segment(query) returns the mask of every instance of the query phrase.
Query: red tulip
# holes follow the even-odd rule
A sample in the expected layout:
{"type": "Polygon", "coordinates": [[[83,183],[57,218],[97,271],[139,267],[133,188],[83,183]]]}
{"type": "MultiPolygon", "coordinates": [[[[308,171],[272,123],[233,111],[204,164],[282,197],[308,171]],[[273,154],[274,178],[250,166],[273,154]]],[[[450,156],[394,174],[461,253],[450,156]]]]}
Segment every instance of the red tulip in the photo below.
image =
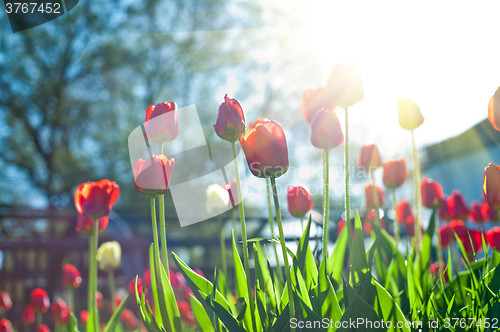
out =
{"type": "Polygon", "coordinates": [[[496,210],[500,210],[500,166],[496,166],[495,164],[491,163],[485,168],[484,177],[483,188],[486,199],[488,203],[491,208],[496,210]]]}
{"type": "Polygon", "coordinates": [[[447,281],[448,277],[448,274],[443,272],[445,272],[445,270],[446,266],[445,266],[444,262],[433,262],[430,267],[429,270],[430,274],[434,275],[435,278],[439,278],[442,276],[445,281],[447,281]]]}
{"type": "Polygon", "coordinates": [[[50,329],[44,324],[40,324],[37,330],[37,332],[50,332],[50,329]]]}
{"type": "Polygon", "coordinates": [[[0,308],[1,310],[6,312],[10,310],[12,307],[12,303],[11,299],[9,295],[6,291],[0,291],[0,308]]]}
{"type": "Polygon", "coordinates": [[[402,224],[413,223],[415,219],[414,215],[413,214],[411,206],[408,200],[404,199],[397,203],[396,208],[397,219],[398,223],[402,224]]]}
{"type": "MultiPolygon", "coordinates": [[[[142,296],[143,288],[146,293],[146,289],[144,289],[144,284],[143,280],[139,277],[137,279],[137,290],[140,298],[142,296]]],[[[130,294],[135,294],[135,286],[136,278],[134,278],[130,280],[128,284],[128,289],[130,294]]]]}
{"type": "Polygon", "coordinates": [[[320,87],[316,89],[310,89],[305,92],[301,102],[300,109],[303,116],[307,123],[310,125],[314,116],[319,110],[324,109],[328,109],[333,110],[334,106],[332,102],[327,99],[325,87],[320,87]]]}
{"type": "Polygon", "coordinates": [[[471,220],[478,224],[481,224],[485,222],[486,221],[484,217],[483,218],[482,206],[483,204],[476,201],[473,201],[471,204],[470,212],[469,216],[471,220]]]}
{"type": "Polygon", "coordinates": [[[276,122],[272,120],[261,124],[257,124],[255,128],[248,130],[245,134],[240,136],[239,140],[245,154],[249,168],[254,176],[263,178],[274,177],[279,177],[287,171],[289,163],[288,160],[288,153],[286,140],[284,132],[281,126],[276,122]]]}
{"type": "MultiPolygon", "coordinates": [[[[374,222],[375,218],[375,210],[369,210],[367,213],[366,218],[367,216],[367,220],[364,221],[363,225],[363,229],[366,234],[369,235],[371,234],[373,230],[371,224],[368,220],[374,222]]],[[[386,229],[387,227],[386,223],[383,217],[380,220],[380,226],[382,229],[386,229]]]]}
{"type": "Polygon", "coordinates": [[[439,218],[444,221],[449,221],[454,219],[451,211],[450,206],[447,199],[445,199],[440,209],[439,210],[439,218]]]}
{"type": "Polygon", "coordinates": [[[41,312],[46,313],[49,309],[50,304],[48,296],[46,291],[40,288],[36,288],[32,291],[31,296],[31,305],[36,312],[41,312]]]}
{"type": "Polygon", "coordinates": [[[375,201],[373,184],[372,183],[368,183],[365,187],[365,194],[367,205],[367,209],[374,209],[383,206],[385,202],[384,197],[385,192],[382,188],[378,187],[375,187],[376,192],[378,193],[377,197],[377,201],[375,201]]]}
{"type": "Polygon", "coordinates": [[[80,273],[75,266],[70,264],[67,264],[63,267],[62,272],[62,282],[63,286],[68,287],[79,287],[82,281],[81,275],[80,273]]]}
{"type": "Polygon", "coordinates": [[[145,286],[150,289],[152,288],[151,279],[151,273],[150,268],[148,268],[144,271],[142,279],[145,286]]]}
{"type": "MultiPolygon", "coordinates": [[[[405,224],[406,232],[409,237],[414,237],[415,235],[415,218],[413,217],[414,218],[409,218],[405,224]]],[[[420,225],[420,229],[422,233],[423,231],[423,229],[420,225]]]]}
{"type": "Polygon", "coordinates": [[[398,101],[398,117],[400,126],[404,129],[409,130],[413,130],[419,127],[424,121],[422,114],[419,107],[413,100],[404,98],[400,98],[398,101]]]}
{"type": "Polygon", "coordinates": [[[248,125],[248,129],[256,128],[255,127],[258,123],[262,124],[266,122],[270,121],[270,120],[266,118],[262,118],[258,117],[255,121],[256,122],[250,122],[249,127],[248,125]]]}
{"type": "Polygon", "coordinates": [[[123,323],[127,326],[128,330],[135,330],[139,328],[139,322],[132,310],[125,308],[121,313],[121,319],[123,323]]]}
{"type": "Polygon", "coordinates": [[[178,301],[178,306],[181,317],[186,321],[191,324],[195,324],[196,322],[194,318],[194,316],[191,310],[191,308],[188,302],[186,301],[178,301]]]}
{"type": "Polygon", "coordinates": [[[434,208],[435,205],[438,209],[443,204],[444,198],[442,187],[439,183],[429,178],[424,178],[421,183],[421,193],[422,205],[428,208],[434,208]]]}
{"type": "Polygon", "coordinates": [[[115,302],[115,307],[118,307],[121,303],[123,300],[118,294],[114,294],[113,298],[114,304],[115,302]]]}
{"type": "Polygon", "coordinates": [[[177,106],[175,102],[162,102],[155,106],[153,105],[149,106],[146,110],[145,124],[144,125],[145,135],[148,140],[152,142],[159,143],[169,142],[173,140],[178,136],[179,128],[179,123],[178,119],[177,106]]]}
{"type": "Polygon", "coordinates": [[[441,243],[443,248],[446,248],[450,244],[456,242],[455,232],[459,238],[463,238],[468,237],[468,233],[464,223],[462,220],[452,220],[450,223],[444,224],[439,228],[439,232],[441,237],[441,243]]]}
{"type": "Polygon", "coordinates": [[[447,200],[447,204],[454,219],[458,219],[465,220],[469,215],[469,210],[465,201],[465,199],[461,193],[461,192],[457,190],[453,190],[451,195],[449,196],[447,200]]]}
{"type": "Polygon", "coordinates": [[[490,99],[488,105],[488,118],[493,127],[500,132],[500,86],[495,92],[493,96],[490,99]]]}
{"type": "Polygon", "coordinates": [[[102,310],[103,306],[104,306],[103,299],[103,294],[101,292],[97,291],[96,294],[97,306],[98,310],[102,310]]]}
{"type": "Polygon", "coordinates": [[[165,194],[167,192],[169,183],[175,162],[173,158],[168,158],[162,155],[152,155],[149,159],[145,160],[141,159],[137,159],[134,164],[133,171],[134,179],[134,183],[137,190],[140,193],[147,196],[157,196],[165,194]]]}
{"type": "MultiPolygon", "coordinates": [[[[82,235],[88,236],[93,234],[94,230],[94,219],[86,216],[83,214],[79,214],[77,218],[77,224],[76,228],[77,232],[81,234],[82,235]]],[[[101,232],[106,228],[109,222],[109,218],[110,217],[106,216],[98,219],[98,231],[101,232]]]]}
{"type": "Polygon", "coordinates": [[[0,332],[14,332],[13,326],[9,320],[4,318],[0,320],[0,332]]]}
{"type": "MultiPolygon", "coordinates": [[[[337,228],[337,237],[340,236],[340,235],[342,231],[345,226],[346,222],[346,221],[342,219],[338,221],[337,228]]],[[[354,240],[354,223],[351,223],[351,235],[354,240]]]]}
{"type": "Polygon", "coordinates": [[[245,133],[246,126],[245,115],[242,107],[239,101],[235,99],[230,99],[226,94],[224,98],[226,100],[220,105],[217,117],[216,123],[214,127],[216,134],[222,139],[232,143],[238,140],[239,136],[245,133]]]}
{"type": "Polygon", "coordinates": [[[372,144],[373,145],[364,145],[361,149],[360,153],[357,159],[357,166],[363,168],[365,172],[370,172],[371,170],[382,166],[382,161],[378,149],[376,145],[372,144]]]}
{"type": "Polygon", "coordinates": [[[309,211],[313,208],[312,198],[310,194],[307,189],[302,186],[294,186],[289,188],[287,192],[288,209],[291,215],[298,218],[302,217],[309,211]]]}
{"type": "Polygon", "coordinates": [[[36,319],[36,315],[34,309],[30,306],[32,305],[27,305],[23,311],[22,313],[21,320],[24,325],[30,325],[34,323],[36,319]]]}
{"type": "Polygon", "coordinates": [[[485,220],[488,221],[498,221],[498,211],[495,210],[491,208],[487,202],[483,202],[481,208],[482,215],[485,220]]]}
{"type": "Polygon", "coordinates": [[[53,302],[51,306],[52,316],[55,323],[58,323],[65,324],[69,321],[70,313],[69,309],[65,302],[60,298],[57,299],[57,300],[53,302]]]}
{"type": "Polygon", "coordinates": [[[326,87],[326,94],[330,101],[335,105],[345,108],[363,100],[364,96],[364,89],[361,74],[359,68],[353,64],[346,66],[342,64],[336,64],[332,69],[326,87]]]}
{"type": "Polygon", "coordinates": [[[89,316],[89,312],[86,310],[81,310],[80,313],[79,318],[80,316],[80,321],[85,324],[87,323],[89,316]]]}
{"type": "Polygon", "coordinates": [[[116,183],[106,179],[96,182],[89,182],[80,184],[76,190],[74,199],[76,208],[80,214],[84,214],[88,217],[93,218],[98,218],[108,216],[112,207],[118,198],[119,196],[119,187],[116,183]]]}
{"type": "Polygon", "coordinates": [[[461,241],[465,251],[468,256],[469,260],[475,260],[474,254],[480,250],[481,250],[482,246],[482,231],[472,230],[473,229],[468,229],[465,235],[461,237],[460,238],[460,242],[461,241]]]}
{"type": "MultiPolygon", "coordinates": [[[[205,277],[205,276],[203,272],[198,268],[194,268],[193,271],[198,274],[198,275],[203,277],[204,279],[205,277]]],[[[183,277],[184,283],[185,281],[183,277]]]]}
{"type": "Polygon", "coordinates": [[[485,235],[485,240],[490,246],[494,248],[498,251],[500,252],[500,227],[496,226],[487,231],[485,235]]]}
{"type": "Polygon", "coordinates": [[[332,149],[341,145],[344,141],[344,139],[339,120],[334,112],[330,110],[322,109],[316,113],[311,123],[311,142],[313,146],[319,149],[328,150],[332,149]]]}
{"type": "Polygon", "coordinates": [[[406,180],[408,176],[408,172],[406,169],[405,162],[404,158],[400,158],[396,160],[389,160],[384,164],[383,179],[384,186],[387,188],[394,189],[400,187],[406,180]]]}
{"type": "MultiPolygon", "coordinates": [[[[225,183],[222,187],[228,191],[230,197],[229,206],[235,206],[239,204],[239,200],[238,196],[236,183],[236,179],[232,178],[234,179],[230,181],[232,182],[225,183]]],[[[240,182],[241,184],[241,179],[240,182]]]]}

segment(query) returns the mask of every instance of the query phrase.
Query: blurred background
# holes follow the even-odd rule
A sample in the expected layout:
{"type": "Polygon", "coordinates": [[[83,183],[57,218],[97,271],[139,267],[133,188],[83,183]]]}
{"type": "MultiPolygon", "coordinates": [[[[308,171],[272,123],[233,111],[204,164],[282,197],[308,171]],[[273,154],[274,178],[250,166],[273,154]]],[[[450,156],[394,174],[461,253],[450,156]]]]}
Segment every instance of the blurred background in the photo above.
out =
{"type": "MultiPolygon", "coordinates": [[[[47,287],[50,295],[58,290],[61,263],[72,262],[86,275],[86,240],[75,233],[76,215],[72,196],[78,183],[108,178],[119,183],[121,194],[101,241],[118,240],[125,254],[117,282],[121,287],[147,267],[147,248],[152,238],[148,201],[134,189],[127,144],[127,135],[144,121],[147,106],[173,100],[180,107],[196,104],[206,141],[219,141],[212,128],[225,94],[242,102],[248,123],[258,117],[274,118],[286,130],[291,170],[278,181],[285,222],[291,240],[300,234],[300,224],[286,213],[286,186],[305,183],[314,195],[314,211],[321,214],[321,153],[309,144],[310,129],[300,113],[300,101],[305,90],[325,84],[332,66],[337,62],[356,63],[362,71],[366,99],[350,109],[351,167],[362,145],[376,143],[384,159],[405,157],[411,176],[397,194],[412,201],[411,135],[397,125],[397,98],[404,97],[417,101],[426,122],[415,132],[424,174],[442,183],[446,194],[458,188],[469,202],[482,199],[482,171],[489,162],[500,163],[499,136],[486,119],[488,102],[500,83],[500,65],[496,51],[498,3],[490,1],[468,6],[451,6],[446,2],[434,3],[368,2],[201,0],[148,0],[140,1],[82,1],[69,13],[37,27],[13,35],[3,9],[0,17],[0,289],[9,289],[13,298],[24,302],[33,286],[47,287]]],[[[166,195],[168,249],[176,252],[185,262],[211,275],[213,266],[220,264],[217,221],[210,220],[181,229],[170,196],[166,195]]],[[[246,201],[249,237],[269,236],[265,182],[248,174],[250,191],[246,201]]],[[[331,221],[336,225],[343,212],[343,148],[331,152],[331,221]]],[[[364,174],[352,169],[352,209],[364,209],[364,174]]],[[[231,228],[231,212],[223,216],[227,238],[231,228]]],[[[392,207],[389,199],[384,208],[390,218],[392,207]]],[[[337,227],[333,226],[331,239],[335,239],[337,227]]],[[[312,235],[321,233],[319,224],[312,235]]],[[[337,112],[343,124],[343,110],[337,112]]],[[[377,172],[379,186],[383,173],[377,172]]]]}

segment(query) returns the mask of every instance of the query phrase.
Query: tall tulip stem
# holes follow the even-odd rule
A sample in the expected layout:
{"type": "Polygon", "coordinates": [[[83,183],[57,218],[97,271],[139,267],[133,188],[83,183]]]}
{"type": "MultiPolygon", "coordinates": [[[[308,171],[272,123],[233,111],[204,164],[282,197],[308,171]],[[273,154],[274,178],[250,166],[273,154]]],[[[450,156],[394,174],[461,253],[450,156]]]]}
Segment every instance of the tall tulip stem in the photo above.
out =
{"type": "Polygon", "coordinates": [[[223,228],[224,224],[221,216],[219,214],[218,219],[219,219],[220,235],[220,245],[222,264],[223,268],[224,276],[227,280],[227,269],[226,252],[226,248],[225,239],[223,231],[223,228]]]}
{"type": "MultiPolygon", "coordinates": [[[[271,237],[273,238],[275,237],[274,230],[274,218],[271,197],[270,180],[267,177],[266,180],[267,195],[268,201],[268,213],[269,217],[268,218],[270,226],[271,232],[271,237]]],[[[283,277],[281,267],[279,263],[279,258],[277,248],[277,246],[275,242],[273,242],[273,247],[275,255],[276,262],[276,266],[278,279],[280,283],[284,284],[283,279],[283,277]]]]}
{"type": "Polygon", "coordinates": [[[437,250],[436,248],[437,253],[438,265],[440,269],[442,263],[443,265],[444,263],[442,248],[441,237],[439,231],[439,217],[437,213],[436,214],[437,208],[437,206],[434,206],[433,211],[434,216],[435,214],[435,232],[437,239],[437,250]]]}
{"type": "Polygon", "coordinates": [[[415,204],[415,211],[416,209],[414,227],[415,225],[415,251],[418,252],[419,245],[421,237],[420,222],[420,199],[419,201],[420,195],[420,169],[419,165],[418,154],[415,142],[414,134],[414,130],[411,130],[412,141],[412,145],[414,168],[413,176],[414,178],[415,204]]]}
{"type": "Polygon", "coordinates": [[[97,297],[98,285],[97,280],[98,280],[97,257],[96,259],[98,245],[98,241],[99,229],[98,227],[99,223],[97,217],[94,221],[94,232],[93,241],[94,239],[93,248],[93,254],[91,260],[93,267],[93,309],[94,315],[95,331],[99,331],[100,327],[99,320],[99,315],[97,303],[97,297]]]}
{"type": "Polygon", "coordinates": [[[393,223],[394,237],[394,241],[396,245],[397,246],[399,242],[400,231],[399,228],[399,221],[397,213],[397,204],[396,193],[396,189],[394,188],[392,192],[393,192],[392,199],[393,197],[393,206],[395,213],[395,217],[393,223]]]}
{"type": "Polygon", "coordinates": [[[88,270],[89,274],[88,279],[88,290],[87,305],[87,309],[89,313],[93,312],[93,293],[94,273],[93,271],[94,267],[93,260],[93,256],[95,260],[96,253],[94,251],[94,236],[92,233],[89,237],[89,243],[88,264],[88,270]]]}
{"type": "Polygon", "coordinates": [[[109,271],[108,269],[108,278],[110,290],[110,294],[112,307],[113,311],[115,310],[115,303],[114,299],[115,291],[115,283],[114,272],[111,268],[109,271]]]}
{"type": "MultiPolygon", "coordinates": [[[[291,321],[294,317],[294,313],[295,311],[294,307],[293,290],[289,264],[288,259],[288,253],[286,248],[285,239],[283,228],[278,197],[276,188],[275,177],[270,178],[271,183],[277,220],[280,238],[279,239],[281,245],[282,251],[285,267],[285,272],[287,283],[289,301],[290,319],[291,321]]],[[[292,332],[296,329],[291,329],[292,332]]]]}
{"type": "Polygon", "coordinates": [[[345,137],[344,146],[344,164],[345,186],[345,213],[346,223],[348,235],[348,242],[349,252],[351,252],[352,242],[351,218],[350,215],[350,207],[349,184],[349,145],[348,122],[348,107],[345,107],[345,130],[344,139],[345,137]]]}
{"type": "MultiPolygon", "coordinates": [[[[160,224],[160,234],[162,243],[161,246],[161,257],[166,271],[169,271],[168,257],[167,250],[166,227],[165,222],[165,214],[164,199],[164,195],[160,195],[162,196],[159,196],[159,202],[160,224]]],[[[159,154],[163,156],[163,143],[159,143],[159,154]]],[[[167,275],[168,277],[168,272],[167,275]]]]}
{"type": "Polygon", "coordinates": [[[249,260],[249,256],[247,240],[246,228],[244,210],[241,188],[240,178],[238,164],[238,159],[236,148],[236,144],[234,141],[232,144],[232,150],[234,162],[235,174],[237,190],[237,194],[240,201],[238,206],[239,206],[240,217],[241,227],[241,233],[243,245],[244,264],[244,268],[246,277],[247,284],[247,288],[250,306],[250,310],[253,329],[255,332],[257,329],[255,314],[255,303],[253,299],[252,290],[252,285],[250,273],[249,260]]]}
{"type": "Polygon", "coordinates": [[[68,302],[70,309],[71,307],[71,312],[75,312],[75,311],[74,302],[75,304],[74,297],[74,288],[72,287],[68,287],[68,302]]]}
{"type": "Polygon", "coordinates": [[[380,219],[380,210],[379,212],[380,203],[378,199],[378,191],[375,182],[375,178],[374,173],[375,169],[371,167],[370,168],[370,175],[373,186],[372,185],[372,190],[375,207],[375,223],[377,226],[381,226],[380,219]]]}
{"type": "Polygon", "coordinates": [[[323,217],[324,215],[323,224],[323,257],[327,258],[328,252],[328,244],[329,232],[328,228],[329,214],[329,150],[324,150],[323,153],[324,177],[324,201],[323,208],[324,206],[323,217]]]}
{"type": "Polygon", "coordinates": [[[38,311],[36,314],[36,322],[37,326],[40,326],[41,325],[43,321],[42,312],[38,311]]]}

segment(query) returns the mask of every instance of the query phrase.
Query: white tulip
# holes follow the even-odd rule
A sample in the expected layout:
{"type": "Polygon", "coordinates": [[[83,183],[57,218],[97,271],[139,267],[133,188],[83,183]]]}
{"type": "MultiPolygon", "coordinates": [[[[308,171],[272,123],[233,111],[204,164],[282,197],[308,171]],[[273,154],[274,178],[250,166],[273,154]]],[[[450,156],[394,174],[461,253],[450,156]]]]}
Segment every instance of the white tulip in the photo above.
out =
{"type": "Polygon", "coordinates": [[[206,202],[206,209],[209,214],[218,214],[223,212],[227,210],[229,205],[230,199],[228,191],[218,184],[211,184],[206,190],[207,199],[206,202]]]}
{"type": "Polygon", "coordinates": [[[115,269],[119,267],[121,263],[121,249],[120,244],[116,241],[104,242],[98,249],[97,252],[97,260],[99,263],[99,268],[104,271],[109,271],[115,269]]]}

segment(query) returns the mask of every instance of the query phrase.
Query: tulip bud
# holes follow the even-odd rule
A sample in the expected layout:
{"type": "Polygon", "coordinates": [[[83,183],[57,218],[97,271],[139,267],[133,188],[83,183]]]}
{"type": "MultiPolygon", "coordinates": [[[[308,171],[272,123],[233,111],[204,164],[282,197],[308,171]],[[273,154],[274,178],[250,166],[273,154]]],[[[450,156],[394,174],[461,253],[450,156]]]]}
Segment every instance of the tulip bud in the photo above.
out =
{"type": "Polygon", "coordinates": [[[69,309],[65,302],[60,298],[57,299],[57,300],[52,303],[51,307],[52,315],[54,322],[63,324],[67,324],[69,320],[70,314],[69,309]]]}
{"type": "Polygon", "coordinates": [[[217,135],[222,139],[232,143],[238,140],[239,136],[245,133],[246,126],[245,115],[241,105],[239,101],[235,99],[230,99],[226,94],[224,98],[226,100],[220,105],[217,117],[216,123],[214,126],[217,135]]]}
{"type": "Polygon", "coordinates": [[[335,105],[345,108],[363,100],[364,96],[364,89],[361,74],[359,68],[353,64],[346,66],[342,64],[336,64],[332,69],[326,85],[326,94],[330,101],[335,105]]]}
{"type": "Polygon", "coordinates": [[[13,326],[9,320],[4,318],[0,320],[0,332],[14,332],[13,326]]]}
{"type": "Polygon", "coordinates": [[[116,241],[110,241],[108,242],[102,243],[100,247],[98,248],[96,258],[99,263],[99,268],[104,271],[109,271],[113,270],[117,268],[121,265],[121,248],[120,244],[116,241]]]}
{"type": "MultiPolygon", "coordinates": [[[[87,217],[87,216],[83,214],[79,214],[77,218],[77,222],[76,231],[80,234],[86,236],[88,236],[93,235],[94,229],[94,222],[95,222],[94,218],[87,217]]],[[[110,217],[106,216],[98,219],[98,231],[101,232],[106,228],[109,222],[109,218],[110,217]]]]}
{"type": "Polygon", "coordinates": [[[368,173],[373,169],[375,169],[382,166],[382,162],[377,146],[373,144],[369,145],[364,145],[361,149],[360,153],[357,159],[357,166],[364,169],[363,170],[368,173]]]}
{"type": "MultiPolygon", "coordinates": [[[[409,237],[414,237],[415,235],[415,218],[413,217],[414,218],[409,218],[408,220],[405,224],[406,232],[409,237]]],[[[420,225],[420,230],[422,234],[423,230],[423,229],[420,225]]]]}
{"type": "Polygon", "coordinates": [[[439,183],[429,178],[424,178],[421,183],[421,193],[422,205],[426,207],[432,209],[435,205],[438,209],[442,205],[444,201],[444,197],[442,187],[439,183]]]}
{"type": "Polygon", "coordinates": [[[320,87],[316,89],[310,89],[305,92],[301,102],[300,109],[303,116],[307,123],[310,125],[314,116],[319,110],[324,109],[328,109],[333,110],[334,106],[332,102],[327,99],[325,87],[320,87]]]}
{"type": "Polygon", "coordinates": [[[374,187],[378,195],[377,196],[377,201],[375,201],[373,184],[371,183],[370,183],[365,186],[365,194],[367,205],[367,209],[372,210],[370,209],[375,209],[383,206],[385,202],[384,200],[384,196],[385,192],[382,188],[378,187],[374,187]]]}
{"type": "Polygon", "coordinates": [[[465,199],[461,193],[457,190],[453,190],[451,195],[448,197],[447,202],[450,212],[454,219],[466,220],[469,215],[469,212],[465,199]]]}
{"type": "Polygon", "coordinates": [[[68,287],[75,287],[73,288],[79,287],[82,281],[81,275],[80,273],[75,266],[70,264],[66,264],[63,268],[62,271],[62,282],[63,286],[68,287]]]}
{"type": "MultiPolygon", "coordinates": [[[[222,187],[226,190],[228,191],[229,197],[230,198],[229,205],[231,207],[238,205],[240,201],[238,196],[236,183],[236,179],[234,177],[232,181],[231,179],[231,182],[225,183],[222,187]]],[[[241,185],[241,181],[240,179],[240,183],[241,185]]]]}
{"type": "Polygon", "coordinates": [[[326,109],[322,109],[316,113],[311,123],[311,142],[313,146],[319,149],[328,150],[332,149],[339,146],[344,142],[344,138],[338,118],[334,112],[326,109]]]}
{"type": "Polygon", "coordinates": [[[31,305],[27,305],[29,306],[26,306],[22,313],[21,320],[24,325],[30,325],[34,323],[35,323],[36,317],[35,311],[34,310],[31,305]]]}
{"type": "Polygon", "coordinates": [[[80,321],[85,324],[87,323],[89,316],[89,312],[86,310],[81,310],[80,313],[79,318],[80,316],[80,321]]]}
{"type": "Polygon", "coordinates": [[[255,127],[258,123],[263,124],[265,122],[271,121],[270,120],[266,118],[262,118],[258,117],[255,121],[256,122],[250,122],[250,125],[249,123],[248,129],[256,128],[255,127]]]}
{"type": "Polygon", "coordinates": [[[36,312],[41,312],[45,313],[49,310],[50,304],[48,296],[46,291],[40,288],[36,288],[32,291],[31,296],[31,305],[36,312]]]}
{"type": "Polygon", "coordinates": [[[483,188],[486,199],[488,203],[491,208],[496,210],[500,210],[500,166],[496,166],[495,164],[491,163],[485,168],[484,177],[483,188]]]}
{"type": "Polygon", "coordinates": [[[444,224],[439,228],[439,232],[441,239],[441,244],[444,249],[449,245],[456,242],[455,232],[459,238],[465,238],[468,234],[465,224],[462,220],[452,220],[450,223],[444,224]]]}
{"type": "Polygon", "coordinates": [[[483,202],[481,206],[481,212],[484,220],[487,221],[498,221],[498,211],[495,210],[491,208],[487,202],[483,202]]]}
{"type": "MultiPolygon", "coordinates": [[[[365,233],[365,234],[369,235],[373,232],[372,225],[372,224],[375,220],[375,209],[374,211],[373,209],[368,211],[366,215],[366,219],[363,224],[363,229],[365,233]]],[[[380,220],[380,226],[382,229],[386,229],[387,225],[383,217],[380,220]]]]}
{"type": "Polygon", "coordinates": [[[400,98],[398,101],[398,117],[400,126],[404,129],[409,130],[413,130],[419,127],[424,121],[424,119],[422,115],[419,107],[413,100],[404,98],[400,98]]]}
{"type": "Polygon", "coordinates": [[[439,211],[439,218],[444,221],[449,221],[454,219],[453,216],[453,215],[450,209],[450,205],[448,204],[448,200],[444,200],[442,205],[439,211]]]}
{"type": "Polygon", "coordinates": [[[150,268],[148,268],[144,271],[142,279],[144,283],[145,286],[150,289],[152,288],[151,279],[151,272],[150,268]]]}
{"type": "Polygon", "coordinates": [[[0,308],[1,310],[6,312],[10,310],[12,307],[12,303],[11,299],[9,295],[6,291],[0,291],[0,308]]]}
{"type": "Polygon", "coordinates": [[[498,131],[500,131],[500,86],[495,92],[493,96],[490,99],[488,105],[488,119],[494,128],[498,131]]]}
{"type": "Polygon", "coordinates": [[[93,218],[98,218],[108,216],[112,207],[118,198],[119,196],[119,187],[116,183],[106,179],[96,182],[89,182],[80,184],[76,190],[74,199],[76,208],[80,214],[84,214],[88,217],[93,218]]]}
{"type": "Polygon", "coordinates": [[[403,224],[413,223],[415,219],[414,215],[413,214],[411,206],[408,200],[404,199],[397,203],[396,208],[397,219],[398,223],[403,224]]]}
{"type": "Polygon", "coordinates": [[[485,240],[490,246],[494,248],[499,252],[500,252],[500,227],[496,226],[487,231],[485,235],[485,240]]]}
{"type": "Polygon", "coordinates": [[[384,165],[383,180],[384,186],[390,189],[394,189],[400,187],[406,180],[408,176],[408,172],[406,169],[405,162],[404,158],[400,158],[396,160],[391,160],[387,161],[384,165]]]}
{"type": "Polygon", "coordinates": [[[287,171],[289,163],[288,160],[288,153],[286,140],[284,132],[281,126],[276,122],[272,120],[261,124],[257,124],[255,128],[248,130],[245,134],[240,136],[239,140],[246,157],[249,168],[253,175],[260,178],[279,177],[287,171]]]}
{"type": "Polygon", "coordinates": [[[50,332],[50,329],[44,324],[40,324],[37,330],[37,332],[50,332]]]}
{"type": "Polygon", "coordinates": [[[179,128],[179,123],[178,119],[177,106],[175,102],[170,101],[157,104],[156,106],[152,105],[147,108],[144,127],[146,139],[152,142],[159,143],[163,143],[172,141],[178,136],[179,128]]]}
{"type": "Polygon", "coordinates": [[[211,214],[215,214],[217,215],[227,210],[228,205],[230,205],[230,199],[228,191],[218,184],[211,184],[206,190],[206,209],[207,213],[211,214]]]}
{"type": "Polygon", "coordinates": [[[313,208],[313,204],[311,195],[305,187],[301,186],[294,186],[289,188],[287,192],[288,209],[291,215],[298,218],[302,218],[305,214],[313,208]]]}
{"type": "Polygon", "coordinates": [[[134,164],[133,170],[134,182],[137,191],[142,194],[148,196],[159,196],[165,194],[168,190],[168,188],[175,161],[174,158],[168,158],[163,155],[153,155],[146,160],[141,159],[137,159],[134,164]]]}

